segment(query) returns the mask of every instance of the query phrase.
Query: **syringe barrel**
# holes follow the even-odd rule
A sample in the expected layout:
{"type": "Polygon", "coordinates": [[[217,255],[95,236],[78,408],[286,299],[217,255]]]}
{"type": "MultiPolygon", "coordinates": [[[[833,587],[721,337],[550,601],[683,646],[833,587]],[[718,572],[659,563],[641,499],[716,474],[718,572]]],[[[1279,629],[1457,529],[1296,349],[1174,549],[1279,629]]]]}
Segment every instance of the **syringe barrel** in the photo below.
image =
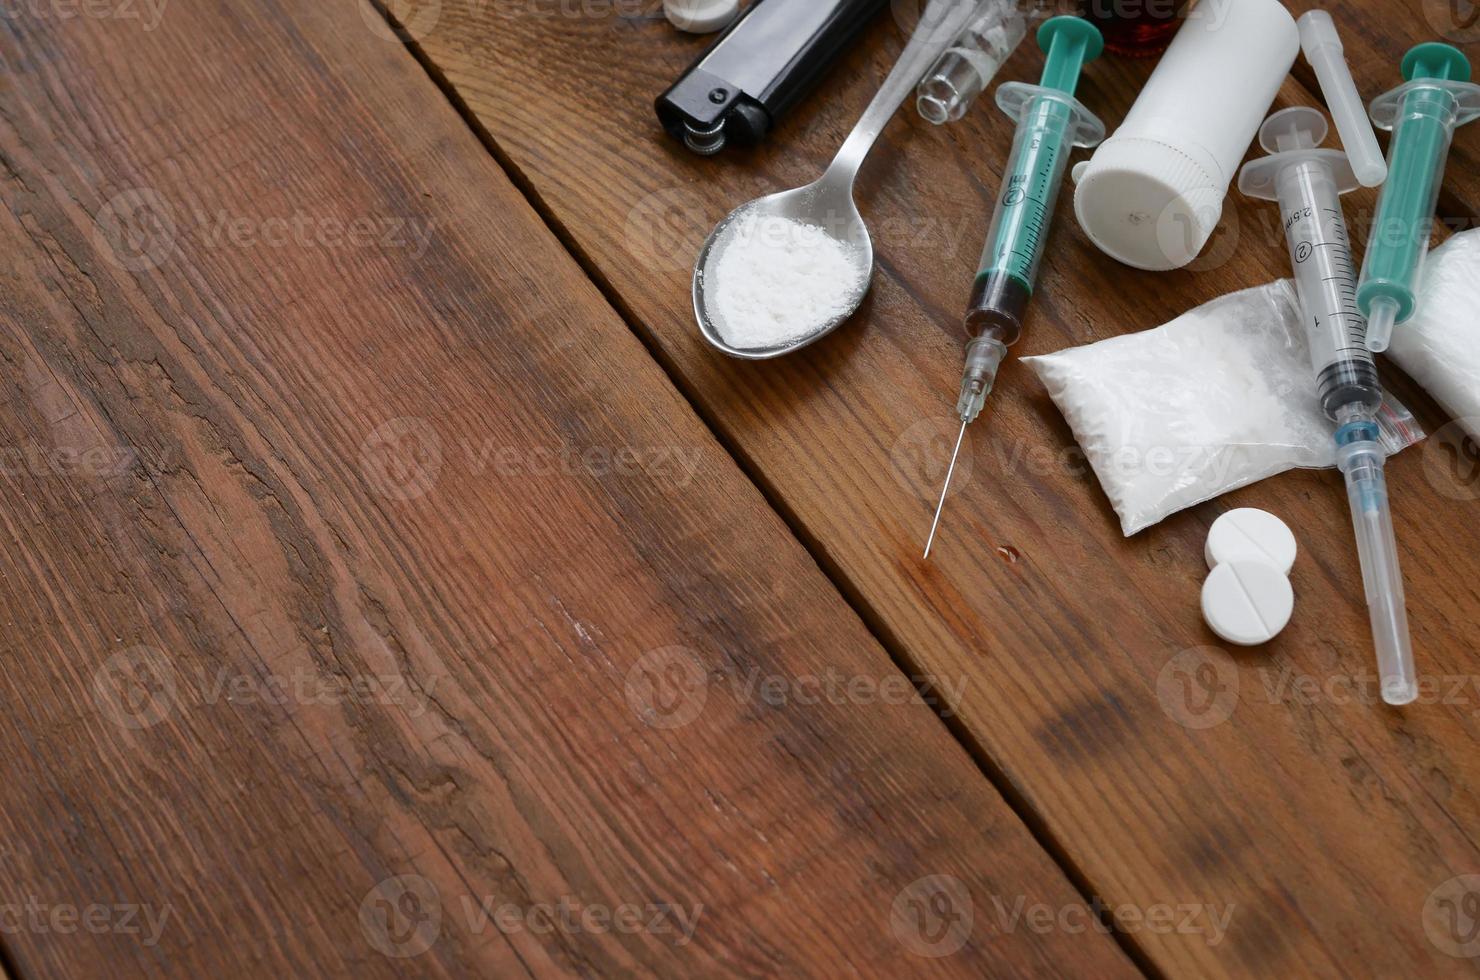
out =
{"type": "Polygon", "coordinates": [[[1458,103],[1444,82],[1409,82],[1393,124],[1389,153],[1389,175],[1381,191],[1365,257],[1358,296],[1362,311],[1370,315],[1374,300],[1384,296],[1398,302],[1396,323],[1406,322],[1415,312],[1417,285],[1432,233],[1432,227],[1457,115],[1458,103]]]}
{"type": "MultiPolygon", "coordinates": [[[[967,329],[974,337],[990,326],[1001,341],[1010,345],[1019,338],[1022,316],[1032,292],[1072,147],[1080,137],[1082,108],[1072,97],[1050,89],[1016,84],[1016,97],[1024,100],[1014,107],[1003,104],[1004,111],[1018,111],[1018,125],[1000,188],[967,315],[967,329]]],[[[1004,102],[1004,90],[1013,82],[999,89],[999,105],[1004,102]]],[[[1010,89],[1005,98],[1014,99],[1014,91],[1010,89]]]]}
{"type": "Polygon", "coordinates": [[[1311,359],[1325,413],[1334,420],[1342,409],[1355,404],[1371,415],[1381,406],[1382,392],[1375,364],[1365,342],[1367,323],[1356,303],[1356,275],[1337,182],[1330,165],[1318,156],[1291,164],[1280,171],[1276,187],[1295,280],[1305,320],[1311,359]]]}
{"type": "Polygon", "coordinates": [[[1377,427],[1370,419],[1345,426],[1338,432],[1338,465],[1345,476],[1357,542],[1384,700],[1393,705],[1407,704],[1416,698],[1418,691],[1406,611],[1405,595],[1383,469],[1386,455],[1376,440],[1377,427]]]}

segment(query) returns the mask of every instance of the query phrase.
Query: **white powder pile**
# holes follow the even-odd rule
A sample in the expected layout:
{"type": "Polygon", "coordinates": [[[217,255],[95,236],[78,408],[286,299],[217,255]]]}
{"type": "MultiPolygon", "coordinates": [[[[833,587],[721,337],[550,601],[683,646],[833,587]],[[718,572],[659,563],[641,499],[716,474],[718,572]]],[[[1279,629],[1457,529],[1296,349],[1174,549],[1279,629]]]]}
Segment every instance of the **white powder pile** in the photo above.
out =
{"type": "Polygon", "coordinates": [[[778,216],[749,213],[736,218],[716,246],[716,256],[706,282],[707,304],[716,327],[729,345],[740,350],[762,350],[783,346],[813,333],[819,326],[851,311],[866,282],[855,248],[832,237],[821,228],[778,216]]]}

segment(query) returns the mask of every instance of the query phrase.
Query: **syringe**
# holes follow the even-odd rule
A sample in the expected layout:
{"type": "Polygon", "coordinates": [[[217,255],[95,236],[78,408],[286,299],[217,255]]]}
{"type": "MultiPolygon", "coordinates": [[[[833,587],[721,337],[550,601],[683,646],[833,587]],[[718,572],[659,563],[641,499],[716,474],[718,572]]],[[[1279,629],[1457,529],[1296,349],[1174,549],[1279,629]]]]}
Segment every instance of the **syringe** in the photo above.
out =
{"type": "Polygon", "coordinates": [[[1339,425],[1336,435],[1337,460],[1347,485],[1384,698],[1390,704],[1407,704],[1417,693],[1402,580],[1384,477],[1385,454],[1376,420],[1384,398],[1375,363],[1366,343],[1367,323],[1357,304],[1355,271],[1340,196],[1361,186],[1344,152],[1318,148],[1329,132],[1324,114],[1313,108],[1297,106],[1271,115],[1260,131],[1260,143],[1270,155],[1245,165],[1238,185],[1246,195],[1279,202],[1323,410],[1339,425]]]}
{"type": "Polygon", "coordinates": [[[1043,23],[1036,36],[1047,57],[1039,85],[1007,81],[996,90],[997,106],[1018,124],[965,321],[967,337],[965,367],[957,408],[961,427],[925,550],[928,559],[967,425],[980,415],[1009,346],[1018,341],[1071,148],[1096,146],[1105,136],[1104,124],[1073,97],[1084,64],[1102,54],[1104,41],[1095,25],[1075,16],[1057,16],[1043,23]]]}
{"type": "Polygon", "coordinates": [[[1357,300],[1368,320],[1368,345],[1372,351],[1386,351],[1395,325],[1409,320],[1416,310],[1416,289],[1429,244],[1438,199],[1454,129],[1480,117],[1480,86],[1469,82],[1470,65],[1463,53],[1448,44],[1423,43],[1410,50],[1402,62],[1401,71],[1408,81],[1374,100],[1369,110],[1376,127],[1392,131],[1388,157],[1389,175],[1381,194],[1369,239],[1357,300]]]}

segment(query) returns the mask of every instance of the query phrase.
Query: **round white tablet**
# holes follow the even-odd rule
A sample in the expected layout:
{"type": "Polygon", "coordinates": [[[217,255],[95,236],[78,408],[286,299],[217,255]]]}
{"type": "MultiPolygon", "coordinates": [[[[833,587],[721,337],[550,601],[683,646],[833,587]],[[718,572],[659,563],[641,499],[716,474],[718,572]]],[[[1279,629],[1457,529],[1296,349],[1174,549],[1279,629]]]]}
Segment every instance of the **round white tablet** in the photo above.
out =
{"type": "Polygon", "coordinates": [[[1269,563],[1288,575],[1293,566],[1297,553],[1297,542],[1291,529],[1279,518],[1265,511],[1252,508],[1241,508],[1224,513],[1212,524],[1205,547],[1205,557],[1210,570],[1226,562],[1249,560],[1269,563]]]}
{"type": "Polygon", "coordinates": [[[1219,564],[1211,573],[1202,588],[1201,604],[1204,616],[1211,629],[1225,641],[1242,646],[1256,646],[1270,641],[1284,629],[1293,614],[1294,593],[1288,578],[1280,568],[1264,562],[1236,561],[1219,564]]]}

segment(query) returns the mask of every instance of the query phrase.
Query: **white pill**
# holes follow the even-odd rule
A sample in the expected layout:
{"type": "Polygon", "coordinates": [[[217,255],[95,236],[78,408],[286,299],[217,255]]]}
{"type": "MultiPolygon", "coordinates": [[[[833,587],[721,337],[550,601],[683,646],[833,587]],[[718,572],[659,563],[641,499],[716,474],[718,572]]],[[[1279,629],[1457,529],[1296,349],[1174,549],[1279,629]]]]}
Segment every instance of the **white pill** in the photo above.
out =
{"type": "Polygon", "coordinates": [[[1226,562],[1246,560],[1259,561],[1274,565],[1287,575],[1293,566],[1297,553],[1297,543],[1293,533],[1286,523],[1276,516],[1265,511],[1252,508],[1240,508],[1225,513],[1216,520],[1210,529],[1205,548],[1205,557],[1210,570],[1226,562]]]}
{"type": "Polygon", "coordinates": [[[1212,570],[1202,589],[1201,603],[1204,616],[1211,629],[1225,641],[1242,646],[1256,646],[1270,641],[1286,627],[1293,613],[1294,595],[1289,579],[1281,569],[1267,562],[1235,561],[1220,564],[1212,570]]]}

